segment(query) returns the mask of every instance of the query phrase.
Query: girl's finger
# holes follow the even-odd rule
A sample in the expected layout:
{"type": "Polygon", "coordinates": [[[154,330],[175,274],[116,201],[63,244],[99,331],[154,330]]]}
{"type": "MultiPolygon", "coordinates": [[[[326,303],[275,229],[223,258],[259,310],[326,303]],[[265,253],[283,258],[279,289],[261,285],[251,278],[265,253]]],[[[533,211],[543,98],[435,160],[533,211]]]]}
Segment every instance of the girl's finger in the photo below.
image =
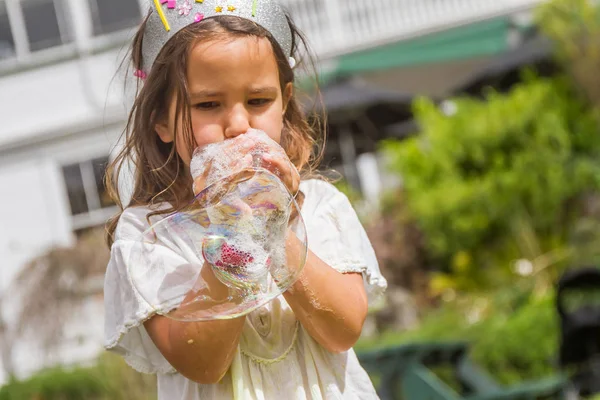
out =
{"type": "Polygon", "coordinates": [[[252,154],[248,154],[245,156],[237,162],[234,168],[237,171],[243,168],[250,167],[252,166],[253,162],[253,158],[252,154]]]}
{"type": "Polygon", "coordinates": [[[256,145],[255,141],[250,139],[245,135],[240,135],[232,139],[227,139],[225,142],[226,145],[225,150],[233,150],[237,153],[245,153],[253,149],[256,145]]]}
{"type": "Polygon", "coordinates": [[[263,157],[263,167],[278,175],[293,194],[297,193],[300,181],[300,177],[295,167],[294,168],[289,159],[270,155],[266,153],[263,157]]]}

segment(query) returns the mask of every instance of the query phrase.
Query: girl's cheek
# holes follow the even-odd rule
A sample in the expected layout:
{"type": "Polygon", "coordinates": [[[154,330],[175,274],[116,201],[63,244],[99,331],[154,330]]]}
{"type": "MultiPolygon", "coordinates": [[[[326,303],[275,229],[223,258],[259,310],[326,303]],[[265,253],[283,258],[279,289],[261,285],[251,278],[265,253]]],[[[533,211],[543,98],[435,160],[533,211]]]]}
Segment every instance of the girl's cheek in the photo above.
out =
{"type": "Polygon", "coordinates": [[[194,127],[194,137],[197,147],[199,147],[218,142],[223,140],[223,135],[219,127],[215,126],[206,126],[202,127],[194,127]]]}

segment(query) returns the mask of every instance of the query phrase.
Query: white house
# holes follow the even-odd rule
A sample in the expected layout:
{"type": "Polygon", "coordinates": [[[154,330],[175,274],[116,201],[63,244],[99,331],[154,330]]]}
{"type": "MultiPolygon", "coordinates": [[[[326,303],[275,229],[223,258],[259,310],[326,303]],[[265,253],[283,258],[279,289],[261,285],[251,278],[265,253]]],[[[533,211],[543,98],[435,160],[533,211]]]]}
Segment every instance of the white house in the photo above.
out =
{"type": "MultiPolygon", "coordinates": [[[[147,6],[146,0],[0,0],[0,257],[0,294],[4,291],[22,266],[33,257],[54,245],[70,245],[80,230],[103,224],[116,208],[107,198],[101,183],[104,167],[124,126],[126,107],[120,75],[115,75],[132,33],[147,6]]],[[[356,73],[377,84],[388,85],[390,67],[378,58],[375,67],[370,69],[363,64],[370,51],[399,43],[409,43],[417,38],[490,20],[520,15],[542,0],[284,0],[285,4],[321,59],[323,74],[356,73]]],[[[500,45],[476,54],[447,55],[443,60],[398,59],[392,86],[399,90],[420,91],[438,90],[452,82],[458,82],[491,57],[511,45],[511,33],[507,29],[499,40],[500,45]],[[444,76],[434,78],[441,70],[444,76]]],[[[83,343],[68,345],[63,358],[69,362],[93,357],[101,349],[102,325],[102,309],[95,309],[85,327],[90,339],[83,343]]],[[[24,376],[41,367],[38,359],[25,348],[14,352],[18,375],[24,376]]]]}

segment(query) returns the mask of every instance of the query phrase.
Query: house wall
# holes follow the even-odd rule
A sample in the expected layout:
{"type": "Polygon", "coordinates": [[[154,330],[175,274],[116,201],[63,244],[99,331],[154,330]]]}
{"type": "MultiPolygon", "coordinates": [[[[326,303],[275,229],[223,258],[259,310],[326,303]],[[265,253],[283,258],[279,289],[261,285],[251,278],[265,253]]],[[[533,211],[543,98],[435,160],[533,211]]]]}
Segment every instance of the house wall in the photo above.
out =
{"type": "Polygon", "coordinates": [[[122,103],[122,97],[119,93],[118,81],[113,81],[119,60],[118,50],[105,53],[78,60],[64,62],[38,69],[13,74],[0,78],[0,103],[2,107],[2,116],[3,126],[0,130],[0,149],[11,149],[49,140],[58,136],[75,135],[92,126],[101,127],[105,118],[115,119],[116,108],[122,103]]]}
{"type": "MultiPolygon", "coordinates": [[[[45,142],[34,147],[23,147],[3,154],[0,158],[0,191],[2,202],[0,209],[0,253],[2,260],[0,271],[0,295],[4,296],[2,316],[10,329],[16,326],[16,311],[19,304],[18,295],[10,286],[24,266],[35,257],[56,246],[69,246],[75,241],[74,228],[61,166],[109,154],[114,146],[120,130],[117,126],[105,128],[101,127],[86,131],[86,135],[70,135],[45,142]]],[[[90,298],[84,303],[70,326],[65,329],[67,336],[63,345],[49,353],[38,346],[37,341],[28,336],[15,341],[11,339],[12,357],[17,377],[24,377],[44,366],[58,363],[71,364],[90,360],[102,350],[103,321],[102,298],[90,298]]],[[[3,372],[0,364],[0,386],[4,381],[3,372]]]]}

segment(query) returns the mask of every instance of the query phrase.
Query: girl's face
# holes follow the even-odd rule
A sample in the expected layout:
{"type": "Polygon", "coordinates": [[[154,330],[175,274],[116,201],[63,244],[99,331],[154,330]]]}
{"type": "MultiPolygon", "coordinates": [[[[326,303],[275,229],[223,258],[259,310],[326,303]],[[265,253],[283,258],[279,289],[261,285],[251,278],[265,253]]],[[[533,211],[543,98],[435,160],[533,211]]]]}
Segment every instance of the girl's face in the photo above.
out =
{"type": "MultiPolygon", "coordinates": [[[[283,117],[288,101],[292,94],[292,85],[288,83],[283,94],[280,85],[278,68],[271,44],[266,38],[247,37],[228,40],[203,41],[191,48],[186,74],[190,98],[190,111],[193,135],[195,142],[198,147],[232,138],[245,133],[251,128],[262,130],[279,144],[283,125],[283,117]]],[[[155,128],[162,141],[169,143],[177,137],[177,152],[184,162],[189,165],[193,149],[186,149],[181,117],[175,129],[176,96],[171,96],[169,112],[155,128]]]]}

